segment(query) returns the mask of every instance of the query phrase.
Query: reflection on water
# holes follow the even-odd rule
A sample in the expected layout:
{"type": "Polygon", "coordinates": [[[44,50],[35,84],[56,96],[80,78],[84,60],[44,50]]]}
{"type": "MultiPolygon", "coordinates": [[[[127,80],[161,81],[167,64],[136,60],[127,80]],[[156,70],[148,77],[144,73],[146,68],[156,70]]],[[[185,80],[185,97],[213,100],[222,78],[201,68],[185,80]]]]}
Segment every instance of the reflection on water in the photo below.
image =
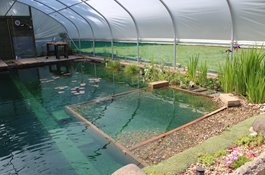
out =
{"type": "MultiPolygon", "coordinates": [[[[126,156],[119,150],[96,132],[68,114],[64,109],[65,105],[73,104],[98,97],[110,95],[114,92],[111,76],[104,71],[104,66],[93,64],[87,64],[79,63],[72,65],[62,64],[46,66],[36,68],[22,69],[8,73],[0,74],[0,174],[23,174],[27,175],[36,174],[72,174],[91,174],[95,175],[110,174],[115,170],[124,165],[135,161],[126,156]]],[[[133,89],[125,83],[115,84],[115,92],[121,92],[133,89]]]]}
{"type": "Polygon", "coordinates": [[[127,146],[133,146],[129,144],[140,142],[183,125],[196,119],[217,108],[217,106],[209,99],[205,97],[196,96],[170,89],[150,90],[135,92],[103,101],[91,103],[87,103],[79,105],[73,106],[73,109],[78,112],[95,125],[114,138],[119,140],[127,146]],[[128,136],[132,136],[129,138],[133,141],[128,141],[128,136]]]}

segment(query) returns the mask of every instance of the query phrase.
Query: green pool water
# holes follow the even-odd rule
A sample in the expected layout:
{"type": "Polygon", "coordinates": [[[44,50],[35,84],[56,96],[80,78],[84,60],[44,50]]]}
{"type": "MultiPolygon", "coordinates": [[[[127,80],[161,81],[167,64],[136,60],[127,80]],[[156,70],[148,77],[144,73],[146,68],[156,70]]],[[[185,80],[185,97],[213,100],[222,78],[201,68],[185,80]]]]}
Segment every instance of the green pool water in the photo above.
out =
{"type": "MultiPolygon", "coordinates": [[[[12,70],[0,74],[0,175],[14,174],[25,175],[46,175],[50,174],[77,175],[109,175],[119,168],[129,163],[134,163],[142,166],[138,162],[122,152],[94,130],[79,120],[67,113],[65,106],[87,101],[123,92],[131,91],[144,86],[143,84],[136,85],[126,78],[120,75],[107,72],[102,64],[80,63],[52,65],[25,69],[12,70]]],[[[124,145],[129,145],[176,127],[193,120],[214,109],[215,105],[208,98],[198,97],[167,89],[155,91],[142,91],[131,93],[98,103],[82,106],[77,110],[90,121],[112,137],[121,141],[124,145]]]]}
{"type": "Polygon", "coordinates": [[[137,143],[144,141],[153,137],[171,130],[194,120],[216,109],[218,106],[206,97],[196,96],[171,89],[161,89],[159,90],[142,90],[110,99],[98,102],[81,104],[82,105],[73,106],[72,108],[83,116],[92,123],[115,139],[120,141],[123,144],[127,146],[131,146],[137,143]]]}
{"type": "Polygon", "coordinates": [[[70,115],[64,110],[64,106],[95,98],[129,90],[132,89],[125,83],[121,82],[114,84],[104,71],[100,71],[105,66],[100,66],[93,64],[81,64],[77,63],[72,66],[66,65],[54,65],[35,68],[23,69],[11,71],[7,73],[0,73],[0,175],[16,174],[23,175],[34,175],[38,174],[43,175],[53,174],[74,175],[106,175],[110,174],[119,168],[129,163],[139,163],[134,160],[123,153],[94,130],[70,115]],[[70,89],[81,85],[79,83],[87,83],[83,88],[86,93],[77,95],[72,94],[70,89]],[[103,78],[96,82],[90,81],[101,76],[103,78]]]}

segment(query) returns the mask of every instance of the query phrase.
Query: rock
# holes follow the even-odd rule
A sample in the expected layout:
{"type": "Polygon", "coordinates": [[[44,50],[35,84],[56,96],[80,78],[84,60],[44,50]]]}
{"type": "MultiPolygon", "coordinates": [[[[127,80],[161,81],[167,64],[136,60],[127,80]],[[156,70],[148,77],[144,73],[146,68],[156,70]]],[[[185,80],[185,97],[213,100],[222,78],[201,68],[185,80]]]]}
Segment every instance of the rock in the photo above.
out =
{"type": "Polygon", "coordinates": [[[112,174],[113,175],[146,175],[143,170],[142,170],[134,164],[129,164],[119,169],[112,174]]]}
{"type": "Polygon", "coordinates": [[[252,136],[256,136],[258,133],[255,131],[254,130],[252,126],[249,130],[250,134],[248,135],[252,136]]]}
{"type": "Polygon", "coordinates": [[[235,107],[240,106],[240,102],[238,98],[232,94],[220,94],[220,95],[219,97],[222,102],[228,107],[235,107]]]}
{"type": "Polygon", "coordinates": [[[253,129],[255,132],[263,134],[265,137],[265,115],[260,115],[260,116],[256,118],[256,119],[253,123],[252,125],[253,129]]]}

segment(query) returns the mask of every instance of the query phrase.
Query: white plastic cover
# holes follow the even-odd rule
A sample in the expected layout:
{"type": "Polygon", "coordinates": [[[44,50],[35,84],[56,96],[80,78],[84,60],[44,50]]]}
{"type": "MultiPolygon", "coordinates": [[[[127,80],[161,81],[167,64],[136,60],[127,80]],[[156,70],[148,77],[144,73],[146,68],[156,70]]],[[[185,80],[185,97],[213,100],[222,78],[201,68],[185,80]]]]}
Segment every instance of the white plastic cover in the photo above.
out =
{"type": "Polygon", "coordinates": [[[44,14],[38,10],[32,9],[33,22],[35,37],[36,40],[45,39],[50,40],[54,37],[59,35],[60,33],[64,33],[66,32],[62,25],[49,16],[44,14]]]}
{"type": "Polygon", "coordinates": [[[169,15],[165,8],[159,0],[119,0],[119,2],[125,6],[132,14],[134,16],[139,27],[141,40],[160,40],[164,38],[168,38],[172,40],[174,35],[173,30],[172,23],[169,15]]]}
{"type": "MultiPolygon", "coordinates": [[[[95,1],[89,1],[88,3],[96,9],[102,14],[106,17],[110,24],[111,28],[113,32],[113,36],[115,40],[126,40],[133,39],[137,38],[137,35],[135,27],[132,19],[127,12],[114,1],[112,0],[99,0],[95,1]]],[[[110,33],[108,26],[104,29],[107,29],[106,33],[110,33]]]]}
{"type": "MultiPolygon", "coordinates": [[[[228,43],[232,35],[232,27],[234,27],[234,38],[238,41],[248,41],[252,42],[265,40],[265,0],[230,0],[232,18],[234,22],[232,26],[230,12],[228,7],[227,0],[163,0],[170,10],[173,15],[174,21],[176,25],[177,39],[184,42],[200,41],[206,43],[216,42],[217,43],[228,43]]],[[[104,39],[112,39],[109,28],[104,18],[99,14],[80,0],[61,0],[65,5],[55,0],[18,0],[18,2],[23,2],[28,4],[51,16],[65,26],[68,32],[70,37],[74,38],[89,39],[93,39],[92,31],[87,23],[88,20],[95,34],[95,39],[101,40],[104,39]],[[82,18],[71,10],[68,6],[78,11],[78,13],[84,17],[87,21],[82,18]]],[[[155,40],[164,41],[162,40],[172,41],[174,36],[171,18],[167,10],[159,0],[117,0],[129,10],[136,20],[139,30],[141,40],[155,40]]],[[[137,35],[133,21],[127,12],[123,9],[113,0],[86,0],[90,5],[104,15],[109,22],[113,33],[114,40],[135,40],[137,35]]],[[[1,0],[1,14],[3,14],[2,9],[9,9],[11,0],[6,0],[3,5],[1,0]]],[[[26,10],[26,8],[15,6],[16,11],[9,12],[13,15],[19,14],[15,12],[26,10]]]]}
{"type": "Polygon", "coordinates": [[[14,0],[7,0],[5,1],[0,1],[0,16],[4,16],[7,12],[14,2],[14,0]]]}
{"type": "Polygon", "coordinates": [[[238,40],[259,41],[265,41],[265,1],[263,0],[230,0],[231,5],[234,18],[235,32],[235,39],[238,40]]]}

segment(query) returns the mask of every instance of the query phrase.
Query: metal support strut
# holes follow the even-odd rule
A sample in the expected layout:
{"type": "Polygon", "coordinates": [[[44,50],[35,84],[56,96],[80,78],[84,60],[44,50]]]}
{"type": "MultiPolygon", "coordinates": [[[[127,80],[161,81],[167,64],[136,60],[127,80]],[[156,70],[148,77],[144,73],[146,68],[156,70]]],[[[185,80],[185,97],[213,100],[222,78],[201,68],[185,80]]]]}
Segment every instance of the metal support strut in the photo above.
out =
{"type": "Polygon", "coordinates": [[[137,62],[141,61],[140,60],[140,52],[139,47],[140,37],[139,28],[135,18],[134,17],[129,10],[122,5],[118,0],[114,0],[117,4],[121,6],[129,15],[132,19],[134,23],[136,29],[137,37],[137,62]]]}
{"type": "Polygon", "coordinates": [[[167,5],[163,0],[159,0],[163,5],[166,9],[170,16],[172,22],[174,33],[174,58],[173,67],[176,68],[176,52],[177,38],[177,34],[176,25],[173,14],[172,13],[167,5]]]}
{"type": "MultiPolygon", "coordinates": [[[[58,2],[66,6],[67,7],[76,14],[86,21],[86,22],[89,26],[91,30],[93,39],[93,56],[95,56],[95,36],[94,31],[91,24],[90,23],[85,17],[80,14],[75,10],[70,7],[74,6],[74,5],[71,6],[67,6],[66,4],[59,0],[55,0],[58,2]]],[[[81,3],[77,3],[79,4],[81,3]]],[[[75,6],[76,4],[77,5],[76,3],[75,6]]]]}
{"type": "Polygon", "coordinates": [[[112,29],[110,24],[106,17],[96,9],[89,4],[85,1],[83,1],[83,2],[97,13],[105,20],[107,24],[110,31],[111,37],[112,39],[111,40],[112,54],[112,59],[114,59],[114,38],[112,29]]]}
{"type": "Polygon", "coordinates": [[[229,53],[230,55],[230,60],[231,62],[233,57],[234,43],[234,19],[233,15],[232,8],[231,4],[229,0],[226,0],[226,2],[228,6],[229,11],[231,19],[231,44],[229,53]]]}

